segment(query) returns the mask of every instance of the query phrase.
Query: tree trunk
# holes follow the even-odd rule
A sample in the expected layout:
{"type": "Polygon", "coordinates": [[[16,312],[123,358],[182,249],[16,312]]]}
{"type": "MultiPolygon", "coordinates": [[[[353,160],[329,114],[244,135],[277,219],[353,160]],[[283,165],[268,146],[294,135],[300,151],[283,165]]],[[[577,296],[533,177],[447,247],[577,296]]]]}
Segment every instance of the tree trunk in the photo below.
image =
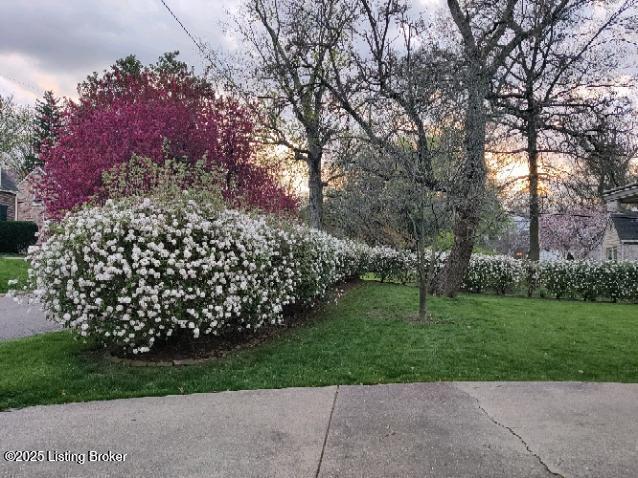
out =
{"type": "Polygon", "coordinates": [[[455,297],[462,286],[464,277],[467,270],[473,249],[475,240],[475,236],[480,220],[480,207],[476,207],[472,205],[464,205],[458,209],[453,231],[454,233],[454,241],[453,246],[447,258],[440,285],[442,293],[450,297],[455,297]]]}
{"type": "Polygon", "coordinates": [[[527,130],[528,152],[529,180],[529,249],[528,258],[533,261],[539,261],[540,257],[539,216],[540,214],[539,189],[538,161],[539,157],[537,144],[538,136],[535,114],[532,112],[528,118],[527,130]]]}
{"type": "Polygon", "coordinates": [[[425,274],[422,277],[420,274],[419,287],[419,306],[418,317],[419,321],[424,322],[428,321],[427,306],[427,278],[425,274]]]}
{"type": "Polygon", "coordinates": [[[430,276],[428,272],[429,270],[425,263],[425,221],[422,198],[420,199],[418,215],[416,219],[412,218],[416,240],[416,250],[417,268],[419,284],[419,321],[426,322],[428,318],[428,285],[430,276]]]}
{"type": "Polygon", "coordinates": [[[417,212],[408,215],[412,224],[413,232],[416,248],[417,264],[416,264],[419,295],[418,320],[424,322],[428,320],[427,302],[427,298],[430,276],[429,272],[432,266],[426,267],[425,249],[425,206],[422,192],[416,201],[417,205],[417,212]]]}
{"type": "Polygon", "coordinates": [[[311,153],[307,159],[308,169],[309,206],[308,206],[310,226],[316,229],[322,229],[323,209],[323,191],[321,155],[320,153],[311,153]]]}
{"type": "Polygon", "coordinates": [[[485,170],[484,155],[486,131],[486,122],[484,102],[488,91],[487,83],[478,75],[469,82],[471,86],[468,90],[468,103],[465,120],[464,157],[462,167],[453,191],[456,215],[453,229],[454,235],[454,242],[443,271],[439,288],[441,293],[450,297],[456,296],[462,284],[474,246],[476,233],[480,222],[480,215],[485,186],[485,170]]]}
{"type": "Polygon", "coordinates": [[[419,298],[418,319],[423,322],[427,321],[427,292],[429,279],[428,268],[426,268],[425,259],[425,238],[423,205],[420,204],[419,224],[416,224],[417,234],[417,260],[418,278],[419,298]]]}

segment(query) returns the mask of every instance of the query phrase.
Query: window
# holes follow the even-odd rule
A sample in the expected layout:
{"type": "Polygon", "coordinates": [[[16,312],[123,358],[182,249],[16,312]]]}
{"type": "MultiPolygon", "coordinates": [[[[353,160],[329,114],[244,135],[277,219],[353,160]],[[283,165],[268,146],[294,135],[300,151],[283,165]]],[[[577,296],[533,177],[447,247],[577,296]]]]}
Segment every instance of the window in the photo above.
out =
{"type": "Polygon", "coordinates": [[[8,206],[6,205],[0,205],[0,221],[7,221],[8,210],[8,206]]]}
{"type": "Polygon", "coordinates": [[[614,247],[607,247],[606,252],[607,260],[613,261],[617,261],[618,256],[617,251],[617,246],[612,246],[614,247]]]}

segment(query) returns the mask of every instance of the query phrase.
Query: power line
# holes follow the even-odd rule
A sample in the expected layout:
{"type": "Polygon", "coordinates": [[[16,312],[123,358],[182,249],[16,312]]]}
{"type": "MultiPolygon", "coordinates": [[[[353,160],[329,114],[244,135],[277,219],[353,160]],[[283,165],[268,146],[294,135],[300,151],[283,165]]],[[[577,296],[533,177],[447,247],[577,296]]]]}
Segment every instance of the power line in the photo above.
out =
{"type": "Polygon", "coordinates": [[[200,42],[198,42],[195,38],[180,20],[167,4],[164,0],[160,0],[160,1],[166,9],[178,24],[196,46],[202,55],[206,58],[207,56],[205,51],[203,47],[200,42]]]}
{"type": "Polygon", "coordinates": [[[13,83],[21,86],[33,93],[39,96],[42,92],[38,87],[32,84],[24,82],[12,77],[4,75],[5,74],[0,74],[0,77],[4,78],[9,81],[13,83]]]}

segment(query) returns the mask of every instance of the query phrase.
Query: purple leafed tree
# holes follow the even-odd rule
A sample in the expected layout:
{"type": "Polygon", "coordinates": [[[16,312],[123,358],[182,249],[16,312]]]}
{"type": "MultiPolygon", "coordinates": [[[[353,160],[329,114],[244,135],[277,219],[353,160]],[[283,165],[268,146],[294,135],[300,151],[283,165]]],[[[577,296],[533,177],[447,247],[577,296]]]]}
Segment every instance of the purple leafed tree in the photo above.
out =
{"type": "Polygon", "coordinates": [[[171,159],[193,163],[204,159],[211,168],[220,169],[226,177],[224,195],[233,204],[233,198],[241,197],[250,206],[269,211],[296,209],[297,201],[278,183],[277,172],[255,161],[252,118],[248,110],[232,99],[217,97],[209,86],[186,68],[165,69],[141,67],[132,56],[130,67],[122,60],[101,77],[93,76],[79,87],[80,99],[67,102],[57,140],[52,146],[41,150],[45,171],[41,194],[51,217],[58,217],[95,196],[100,190],[103,172],[130,160],[133,155],[147,157],[158,163],[171,159]]]}

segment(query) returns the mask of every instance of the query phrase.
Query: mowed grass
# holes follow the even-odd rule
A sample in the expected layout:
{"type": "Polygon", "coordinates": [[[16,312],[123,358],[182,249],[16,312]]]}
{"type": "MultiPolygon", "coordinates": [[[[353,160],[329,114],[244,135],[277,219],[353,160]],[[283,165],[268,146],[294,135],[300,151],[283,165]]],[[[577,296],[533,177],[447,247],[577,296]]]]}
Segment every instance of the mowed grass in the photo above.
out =
{"type": "Polygon", "coordinates": [[[5,293],[10,289],[15,288],[26,281],[28,273],[28,264],[22,257],[0,257],[0,293],[5,293]],[[19,284],[10,287],[7,282],[14,279],[19,280],[19,284]]]}
{"type": "Polygon", "coordinates": [[[67,331],[0,343],[0,408],[100,399],[245,389],[449,380],[564,380],[638,382],[638,306],[474,295],[464,295],[456,299],[435,298],[431,300],[431,309],[438,322],[432,325],[411,322],[417,303],[417,289],[370,282],[350,290],[337,305],[329,305],[306,325],[291,329],[256,348],[239,351],[223,359],[203,365],[176,367],[134,367],[107,362],[96,352],[74,340],[67,331]]]}

